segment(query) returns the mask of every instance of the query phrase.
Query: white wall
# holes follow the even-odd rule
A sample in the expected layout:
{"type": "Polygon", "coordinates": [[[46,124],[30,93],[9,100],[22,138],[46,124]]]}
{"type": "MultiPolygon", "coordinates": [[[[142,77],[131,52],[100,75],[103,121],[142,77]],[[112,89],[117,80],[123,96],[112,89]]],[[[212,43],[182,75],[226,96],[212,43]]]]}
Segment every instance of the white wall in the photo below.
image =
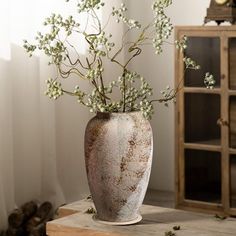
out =
{"type": "MultiPolygon", "coordinates": [[[[174,191],[174,112],[174,105],[172,105],[168,108],[158,103],[155,107],[155,114],[152,120],[152,124],[154,135],[154,156],[152,172],[149,187],[155,189],[174,191]]],[[[139,71],[152,85],[154,88],[154,93],[156,97],[160,97],[160,91],[168,85],[173,86],[174,84],[174,48],[170,46],[167,46],[163,54],[157,57],[153,52],[152,48],[150,48],[143,53],[144,54],[132,64],[132,68],[139,71]]],[[[206,9],[209,5],[209,0],[173,0],[173,5],[168,10],[169,15],[171,18],[174,25],[202,25],[206,13],[206,9]]],[[[148,22],[152,14],[150,8],[152,0],[139,1],[135,0],[129,0],[128,2],[130,10],[130,17],[135,18],[141,21],[148,22]]],[[[173,35],[171,40],[173,41],[173,35]]]]}
{"type": "Polygon", "coordinates": [[[58,175],[61,187],[62,187],[67,202],[71,202],[87,196],[89,191],[86,176],[84,157],[84,144],[83,139],[86,126],[88,120],[90,116],[88,109],[82,108],[77,102],[75,98],[71,97],[65,97],[57,101],[56,106],[56,135],[57,159],[58,175]]]}

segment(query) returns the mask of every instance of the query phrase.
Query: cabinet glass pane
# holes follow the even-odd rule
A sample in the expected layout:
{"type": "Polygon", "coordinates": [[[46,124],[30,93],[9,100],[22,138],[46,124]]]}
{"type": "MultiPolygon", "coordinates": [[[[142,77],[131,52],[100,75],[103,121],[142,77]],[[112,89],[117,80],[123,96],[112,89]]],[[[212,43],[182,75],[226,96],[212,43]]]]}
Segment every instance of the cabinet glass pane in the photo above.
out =
{"type": "Polygon", "coordinates": [[[229,126],[230,130],[230,134],[228,135],[230,135],[229,139],[230,137],[230,147],[235,148],[236,148],[236,97],[230,97],[230,112],[229,110],[230,116],[230,124],[229,126]]]}
{"type": "Polygon", "coordinates": [[[216,83],[215,87],[220,87],[220,39],[217,37],[188,37],[188,42],[187,44],[188,46],[184,55],[191,58],[195,61],[200,65],[201,65],[201,69],[196,71],[197,70],[187,70],[184,82],[184,85],[190,87],[205,87],[203,79],[205,76],[206,72],[209,72],[214,75],[215,81],[216,79],[216,83]]]}
{"type": "Polygon", "coordinates": [[[220,139],[221,134],[220,133],[220,128],[217,124],[217,121],[220,117],[220,95],[210,94],[189,93],[185,93],[184,101],[185,107],[185,142],[200,143],[204,144],[219,145],[221,144],[220,139]]]}
{"type": "Polygon", "coordinates": [[[229,41],[229,85],[230,89],[236,90],[236,38],[230,38],[229,41]]]}
{"type": "Polygon", "coordinates": [[[185,150],[185,198],[187,199],[201,201],[216,203],[221,203],[221,158],[220,153],[214,152],[195,150],[185,150]]]}
{"type": "Polygon", "coordinates": [[[230,168],[231,174],[230,178],[231,186],[231,194],[230,198],[231,202],[231,206],[232,208],[236,208],[236,155],[231,155],[230,164],[230,168]]]}

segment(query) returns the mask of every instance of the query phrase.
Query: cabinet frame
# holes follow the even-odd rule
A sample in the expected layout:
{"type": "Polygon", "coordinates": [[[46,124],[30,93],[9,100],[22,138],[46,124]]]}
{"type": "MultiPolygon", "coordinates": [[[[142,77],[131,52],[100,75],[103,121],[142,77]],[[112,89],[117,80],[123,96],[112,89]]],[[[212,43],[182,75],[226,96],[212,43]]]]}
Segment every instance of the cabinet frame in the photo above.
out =
{"type": "MultiPolygon", "coordinates": [[[[175,110],[175,157],[175,196],[176,208],[212,213],[222,213],[236,216],[236,208],[230,208],[230,154],[236,154],[236,149],[229,147],[229,125],[221,125],[221,145],[216,145],[193,143],[185,143],[185,134],[184,93],[191,93],[218,94],[220,97],[220,117],[229,124],[229,115],[230,103],[229,105],[230,96],[236,96],[236,90],[231,90],[229,86],[229,38],[236,38],[236,26],[177,26],[175,29],[175,39],[180,39],[185,35],[188,37],[218,37],[220,41],[220,87],[210,90],[203,87],[183,87],[177,95],[175,110]],[[217,152],[221,153],[221,203],[214,203],[185,199],[185,149],[201,150],[217,152]]],[[[184,72],[183,53],[176,49],[175,58],[175,85],[177,86],[184,77],[184,72]]]]}

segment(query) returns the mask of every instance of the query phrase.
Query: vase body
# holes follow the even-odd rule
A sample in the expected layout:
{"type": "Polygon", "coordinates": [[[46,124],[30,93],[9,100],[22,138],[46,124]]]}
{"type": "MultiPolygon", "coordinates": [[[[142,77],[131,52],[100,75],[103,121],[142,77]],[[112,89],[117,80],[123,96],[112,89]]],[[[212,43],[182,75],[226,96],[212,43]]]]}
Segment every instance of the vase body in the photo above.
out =
{"type": "Polygon", "coordinates": [[[88,181],[91,193],[97,212],[97,218],[102,221],[124,224],[134,223],[140,221],[139,209],[142,204],[147,188],[150,176],[153,150],[153,138],[152,129],[149,121],[143,117],[141,112],[132,112],[128,113],[99,113],[93,118],[88,123],[85,134],[85,159],[88,181]]]}

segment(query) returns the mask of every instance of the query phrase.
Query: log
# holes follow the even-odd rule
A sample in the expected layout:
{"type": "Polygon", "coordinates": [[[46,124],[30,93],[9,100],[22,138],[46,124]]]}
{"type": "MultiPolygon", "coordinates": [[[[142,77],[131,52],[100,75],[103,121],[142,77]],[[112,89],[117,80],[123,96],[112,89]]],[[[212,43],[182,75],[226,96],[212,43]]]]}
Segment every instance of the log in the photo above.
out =
{"type": "Polygon", "coordinates": [[[24,215],[21,209],[15,209],[8,217],[8,223],[11,228],[19,228],[23,223],[24,219],[24,215]]]}
{"type": "Polygon", "coordinates": [[[38,208],[36,203],[33,201],[29,201],[31,202],[28,202],[23,205],[22,205],[20,209],[16,209],[9,215],[8,219],[8,223],[10,228],[18,228],[24,223],[28,221],[32,216],[36,214],[38,208]]]}
{"type": "Polygon", "coordinates": [[[46,222],[50,220],[52,216],[53,211],[53,207],[51,203],[49,202],[45,202],[41,204],[37,211],[35,215],[29,219],[27,223],[26,221],[25,227],[27,231],[28,233],[29,231],[29,235],[35,236],[40,235],[46,235],[46,222]]]}
{"type": "Polygon", "coordinates": [[[20,228],[8,228],[6,232],[6,236],[26,236],[27,234],[27,233],[22,227],[20,228]]]}
{"type": "Polygon", "coordinates": [[[42,222],[46,220],[47,220],[52,217],[53,212],[53,208],[52,203],[45,201],[47,202],[42,203],[38,209],[37,214],[36,212],[36,216],[42,219],[42,222]]]}
{"type": "Polygon", "coordinates": [[[34,215],[35,215],[38,209],[37,203],[33,201],[29,201],[31,202],[28,202],[21,206],[21,209],[24,215],[24,221],[26,221],[32,217],[34,215]]]}
{"type": "Polygon", "coordinates": [[[46,236],[46,222],[52,219],[53,215],[53,207],[51,203],[49,202],[45,202],[43,203],[38,207],[36,202],[32,201],[31,201],[24,204],[19,208],[21,209],[16,209],[10,214],[8,218],[8,222],[9,226],[5,234],[1,233],[0,236],[46,236]]]}
{"type": "Polygon", "coordinates": [[[0,236],[6,236],[6,232],[4,231],[0,231],[0,236]]]}
{"type": "Polygon", "coordinates": [[[46,236],[46,222],[42,223],[33,228],[32,229],[29,233],[29,236],[46,236]]]}
{"type": "Polygon", "coordinates": [[[25,226],[24,226],[27,232],[31,232],[35,227],[41,223],[41,218],[40,218],[36,216],[32,217],[29,221],[28,219],[28,222],[26,222],[25,226]]]}

